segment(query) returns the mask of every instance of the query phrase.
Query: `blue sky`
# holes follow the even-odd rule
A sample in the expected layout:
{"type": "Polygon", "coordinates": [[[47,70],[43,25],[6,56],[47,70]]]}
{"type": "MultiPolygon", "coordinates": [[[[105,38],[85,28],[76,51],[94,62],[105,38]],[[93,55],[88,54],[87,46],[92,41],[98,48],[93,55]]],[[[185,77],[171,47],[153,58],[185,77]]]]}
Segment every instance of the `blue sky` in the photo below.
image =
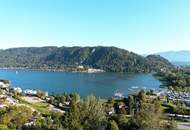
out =
{"type": "Polygon", "coordinates": [[[0,0],[0,48],[20,47],[27,46],[95,46],[99,45],[106,46],[114,46],[126,49],[141,54],[172,50],[190,50],[190,0],[0,0]]]}

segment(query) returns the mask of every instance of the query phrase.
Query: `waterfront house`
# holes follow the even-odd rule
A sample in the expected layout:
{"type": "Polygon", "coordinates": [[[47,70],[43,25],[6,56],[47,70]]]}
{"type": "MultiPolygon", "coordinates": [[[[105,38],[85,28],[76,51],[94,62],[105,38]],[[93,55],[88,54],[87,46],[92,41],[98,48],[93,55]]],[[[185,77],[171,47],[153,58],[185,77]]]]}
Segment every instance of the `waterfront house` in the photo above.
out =
{"type": "Polygon", "coordinates": [[[20,87],[17,87],[9,89],[13,92],[20,93],[22,93],[22,89],[20,87]]]}
{"type": "Polygon", "coordinates": [[[23,93],[27,95],[37,95],[37,91],[35,90],[27,89],[29,90],[24,90],[23,93]]]}
{"type": "Polygon", "coordinates": [[[98,69],[88,68],[87,72],[90,73],[95,73],[104,72],[104,70],[98,69]]]}
{"type": "Polygon", "coordinates": [[[45,97],[48,97],[48,92],[46,90],[44,93],[45,97]]]}
{"type": "Polygon", "coordinates": [[[2,89],[6,89],[7,91],[10,86],[10,84],[8,80],[0,80],[0,88],[2,89]]]}
{"type": "Polygon", "coordinates": [[[84,69],[84,66],[80,65],[76,68],[79,69],[84,69]]]}
{"type": "Polygon", "coordinates": [[[6,84],[5,84],[2,82],[0,82],[0,87],[3,88],[7,88],[6,84]]]}

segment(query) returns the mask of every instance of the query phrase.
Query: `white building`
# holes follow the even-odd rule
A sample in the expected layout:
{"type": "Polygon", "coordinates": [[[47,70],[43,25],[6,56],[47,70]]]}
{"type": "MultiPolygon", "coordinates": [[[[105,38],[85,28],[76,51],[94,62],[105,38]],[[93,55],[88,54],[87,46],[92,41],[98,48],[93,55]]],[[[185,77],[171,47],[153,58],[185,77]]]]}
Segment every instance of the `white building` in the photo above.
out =
{"type": "Polygon", "coordinates": [[[109,115],[112,115],[116,112],[115,111],[114,107],[110,108],[106,108],[105,112],[109,115]]]}
{"type": "Polygon", "coordinates": [[[84,66],[80,65],[76,68],[80,69],[84,69],[84,66]]]}
{"type": "Polygon", "coordinates": [[[45,93],[44,91],[45,97],[48,97],[48,92],[46,91],[45,93]]]}
{"type": "Polygon", "coordinates": [[[31,95],[36,95],[37,93],[37,91],[35,90],[27,89],[29,90],[24,90],[24,94],[31,95]]]}
{"type": "Polygon", "coordinates": [[[31,126],[35,125],[34,121],[32,121],[27,123],[23,124],[26,126],[31,126]]]}
{"type": "Polygon", "coordinates": [[[1,108],[8,107],[6,106],[8,105],[0,104],[0,108],[1,108]]]}
{"type": "Polygon", "coordinates": [[[0,81],[0,88],[3,88],[4,89],[9,87],[9,84],[3,83],[5,82],[0,81]]]}
{"type": "Polygon", "coordinates": [[[70,101],[65,101],[64,104],[66,105],[70,105],[70,101]]]}
{"type": "Polygon", "coordinates": [[[12,89],[13,91],[18,93],[22,93],[22,89],[20,87],[16,87],[12,89]]]}
{"type": "Polygon", "coordinates": [[[89,68],[87,71],[89,73],[97,73],[104,72],[104,70],[98,69],[89,68]]]}

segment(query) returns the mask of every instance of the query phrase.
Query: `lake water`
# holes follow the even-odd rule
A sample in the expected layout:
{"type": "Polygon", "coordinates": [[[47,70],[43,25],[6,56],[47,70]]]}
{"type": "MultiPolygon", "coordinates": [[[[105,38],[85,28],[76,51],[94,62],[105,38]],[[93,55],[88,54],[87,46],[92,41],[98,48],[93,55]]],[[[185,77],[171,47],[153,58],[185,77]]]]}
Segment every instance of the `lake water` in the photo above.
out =
{"type": "Polygon", "coordinates": [[[91,74],[87,73],[83,73],[61,72],[46,72],[42,71],[24,70],[0,70],[0,79],[6,79],[11,80],[11,84],[13,87],[18,86],[22,88],[23,89],[37,89],[47,91],[51,94],[60,94],[66,92],[68,93],[75,92],[79,93],[82,97],[93,94],[93,95],[104,98],[111,97],[116,90],[120,91],[121,92],[125,95],[127,95],[137,90],[138,89],[154,89],[159,88],[159,87],[161,83],[150,74],[139,74],[117,73],[95,73],[91,74]],[[18,73],[15,72],[18,71],[18,73]]]}

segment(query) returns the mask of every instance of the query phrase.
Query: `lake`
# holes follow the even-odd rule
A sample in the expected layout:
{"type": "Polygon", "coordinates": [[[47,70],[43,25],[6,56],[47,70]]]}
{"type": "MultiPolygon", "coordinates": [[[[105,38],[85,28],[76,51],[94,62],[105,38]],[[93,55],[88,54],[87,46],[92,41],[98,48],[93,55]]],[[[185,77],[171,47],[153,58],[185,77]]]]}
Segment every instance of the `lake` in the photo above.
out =
{"type": "Polygon", "coordinates": [[[11,85],[14,87],[20,87],[23,89],[37,89],[47,91],[51,94],[60,94],[65,92],[69,93],[74,92],[80,93],[81,97],[84,97],[92,94],[98,97],[105,98],[111,97],[114,93],[115,91],[119,91],[126,95],[140,89],[158,89],[161,83],[155,78],[150,74],[140,74],[118,73],[83,73],[61,72],[48,72],[44,71],[24,70],[8,70],[0,69],[0,79],[7,79],[11,81],[11,85]]]}

